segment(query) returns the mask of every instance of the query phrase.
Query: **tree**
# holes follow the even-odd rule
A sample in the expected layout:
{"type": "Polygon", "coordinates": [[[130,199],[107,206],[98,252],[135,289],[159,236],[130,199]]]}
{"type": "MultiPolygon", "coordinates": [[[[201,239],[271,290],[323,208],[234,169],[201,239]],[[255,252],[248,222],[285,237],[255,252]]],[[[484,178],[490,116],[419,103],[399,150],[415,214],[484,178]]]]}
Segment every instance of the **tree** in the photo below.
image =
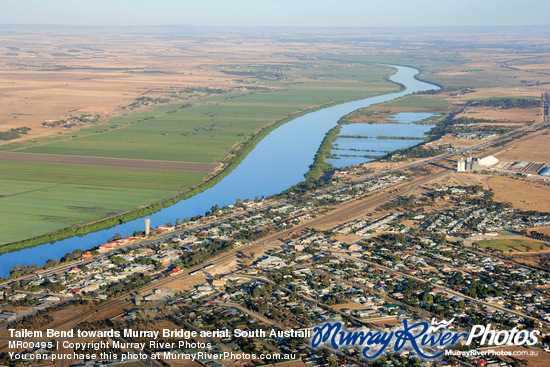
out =
{"type": "Polygon", "coordinates": [[[59,260],[55,259],[49,259],[46,263],[46,267],[49,268],[55,267],[56,266],[60,264],[59,260]]]}
{"type": "Polygon", "coordinates": [[[395,240],[400,243],[404,243],[406,240],[406,236],[404,234],[400,233],[395,236],[395,240]]]}
{"type": "Polygon", "coordinates": [[[122,239],[122,235],[120,233],[116,233],[107,241],[109,242],[118,240],[122,239]]]}
{"type": "Polygon", "coordinates": [[[437,233],[435,236],[436,242],[441,245],[444,245],[446,242],[446,234],[442,233],[437,233]]]}
{"type": "Polygon", "coordinates": [[[253,298],[257,298],[260,297],[261,293],[261,290],[257,287],[255,288],[254,288],[252,292],[252,296],[253,298]]]}
{"type": "Polygon", "coordinates": [[[423,295],[423,302],[430,304],[433,303],[433,296],[431,294],[427,293],[423,295]]]}

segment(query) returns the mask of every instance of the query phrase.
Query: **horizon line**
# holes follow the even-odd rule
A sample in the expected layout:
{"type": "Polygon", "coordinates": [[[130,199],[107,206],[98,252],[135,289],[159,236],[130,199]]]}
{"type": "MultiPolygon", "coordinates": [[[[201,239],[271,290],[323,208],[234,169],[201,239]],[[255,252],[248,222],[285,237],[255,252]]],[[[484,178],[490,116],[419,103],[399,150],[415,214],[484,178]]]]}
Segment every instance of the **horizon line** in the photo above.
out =
{"type": "Polygon", "coordinates": [[[403,28],[500,28],[550,27],[550,24],[543,24],[517,25],[512,24],[508,25],[422,25],[409,25],[405,26],[395,25],[360,26],[340,25],[329,25],[331,26],[321,25],[317,26],[311,25],[219,25],[197,24],[149,24],[141,25],[137,24],[121,25],[116,25],[68,24],[34,23],[0,23],[0,27],[11,26],[55,27],[98,28],[133,28],[142,27],[149,28],[172,27],[190,27],[201,28],[205,27],[212,28],[276,28],[290,28],[313,29],[382,29],[387,29],[392,28],[396,29],[403,28]]]}

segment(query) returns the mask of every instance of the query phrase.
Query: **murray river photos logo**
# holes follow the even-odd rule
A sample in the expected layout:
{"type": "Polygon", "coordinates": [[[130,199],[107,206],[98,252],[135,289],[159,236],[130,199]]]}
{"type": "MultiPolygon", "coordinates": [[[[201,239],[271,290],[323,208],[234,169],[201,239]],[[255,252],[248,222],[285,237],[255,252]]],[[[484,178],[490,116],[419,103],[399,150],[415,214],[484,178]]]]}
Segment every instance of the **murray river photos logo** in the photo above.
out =
{"type": "Polygon", "coordinates": [[[494,331],[491,324],[473,326],[470,332],[455,332],[448,330],[454,319],[438,322],[432,318],[431,324],[424,322],[415,322],[404,319],[401,326],[391,331],[377,330],[370,330],[350,331],[342,327],[340,322],[323,324],[314,328],[311,343],[312,347],[316,348],[323,345],[334,350],[338,350],[345,346],[354,346],[360,348],[363,357],[369,359],[375,359],[390,351],[398,352],[410,349],[422,358],[433,359],[441,357],[445,349],[451,347],[459,341],[465,341],[465,345],[469,345],[475,340],[481,346],[492,346],[513,345],[518,346],[527,345],[532,346],[538,342],[537,336],[541,332],[537,330],[529,331],[515,329],[494,331]]]}

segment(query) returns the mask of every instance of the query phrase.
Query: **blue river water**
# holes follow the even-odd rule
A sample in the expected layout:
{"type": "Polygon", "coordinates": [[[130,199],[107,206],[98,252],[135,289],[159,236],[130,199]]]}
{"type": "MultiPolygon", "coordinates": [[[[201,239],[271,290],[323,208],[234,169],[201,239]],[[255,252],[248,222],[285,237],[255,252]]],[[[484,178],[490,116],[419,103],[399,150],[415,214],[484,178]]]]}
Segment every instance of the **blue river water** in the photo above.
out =
{"type": "Polygon", "coordinates": [[[404,112],[389,116],[387,119],[396,123],[377,123],[373,124],[365,123],[355,123],[343,125],[331,151],[333,156],[326,161],[337,168],[343,168],[353,165],[365,163],[374,160],[372,156],[383,156],[389,152],[410,147],[422,143],[426,133],[434,126],[426,123],[419,123],[437,115],[432,113],[404,112]],[[398,139],[398,137],[405,137],[405,139],[398,139]]]}
{"type": "MultiPolygon", "coordinates": [[[[387,65],[398,70],[390,79],[405,86],[405,90],[341,104],[319,110],[297,118],[276,129],[263,139],[233,171],[213,187],[188,199],[181,201],[150,216],[152,228],[174,221],[178,218],[185,218],[204,213],[216,204],[220,207],[234,203],[238,199],[251,199],[279,193],[303,180],[327,131],[334,127],[342,116],[360,108],[398,98],[416,91],[438,89],[435,85],[418,80],[414,77],[419,71],[411,67],[387,65]]],[[[74,237],[51,244],[46,244],[0,255],[0,276],[7,277],[12,266],[26,264],[37,264],[41,266],[49,259],[59,259],[67,253],[79,248],[85,249],[102,244],[115,234],[130,234],[137,230],[144,230],[144,218],[136,220],[80,237],[74,237]]]]}
{"type": "Polygon", "coordinates": [[[349,124],[343,125],[339,134],[340,135],[344,135],[368,137],[384,136],[391,137],[424,137],[425,132],[430,129],[434,125],[418,124],[373,124],[357,123],[355,124],[349,124]]]}

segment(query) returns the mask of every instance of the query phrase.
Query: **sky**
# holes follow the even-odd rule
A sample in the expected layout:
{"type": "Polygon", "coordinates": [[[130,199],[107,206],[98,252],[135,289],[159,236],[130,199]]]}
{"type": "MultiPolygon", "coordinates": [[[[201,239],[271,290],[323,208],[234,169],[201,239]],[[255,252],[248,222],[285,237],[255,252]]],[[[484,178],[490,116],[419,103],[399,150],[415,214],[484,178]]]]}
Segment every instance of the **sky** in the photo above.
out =
{"type": "Polygon", "coordinates": [[[0,24],[41,24],[111,26],[180,25],[215,26],[288,26],[329,27],[342,26],[365,27],[396,26],[477,26],[512,25],[550,25],[550,1],[546,0],[0,0],[0,24]]]}

